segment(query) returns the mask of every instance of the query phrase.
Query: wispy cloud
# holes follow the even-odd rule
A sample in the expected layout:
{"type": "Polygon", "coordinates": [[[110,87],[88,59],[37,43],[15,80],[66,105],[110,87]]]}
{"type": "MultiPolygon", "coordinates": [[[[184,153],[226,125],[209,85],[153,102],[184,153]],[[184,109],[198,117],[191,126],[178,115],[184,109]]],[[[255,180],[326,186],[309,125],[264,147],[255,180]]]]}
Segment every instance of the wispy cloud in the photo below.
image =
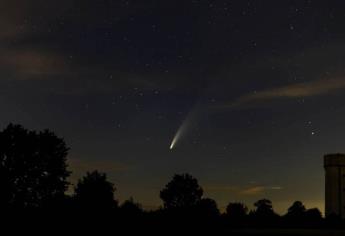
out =
{"type": "Polygon", "coordinates": [[[53,50],[46,50],[38,48],[28,48],[22,49],[12,48],[0,49],[0,70],[3,79],[8,79],[24,82],[29,82],[33,81],[44,82],[41,86],[45,89],[44,85],[53,87],[53,93],[67,95],[81,95],[89,93],[112,93],[120,90],[138,88],[142,91],[156,91],[160,86],[158,79],[136,74],[131,72],[121,71],[100,65],[87,65],[80,61],[80,58],[75,58],[65,53],[60,53],[53,50]]]}
{"type": "Polygon", "coordinates": [[[280,98],[299,98],[317,96],[329,94],[345,89],[345,78],[338,78],[336,79],[323,79],[310,82],[302,83],[297,83],[284,86],[255,92],[241,96],[232,102],[224,106],[231,108],[235,108],[254,103],[268,101],[280,98]]]}
{"type": "Polygon", "coordinates": [[[265,190],[266,188],[263,186],[254,186],[243,190],[239,192],[242,195],[255,195],[262,194],[265,190]]]}
{"type": "Polygon", "coordinates": [[[267,191],[274,190],[282,190],[283,188],[279,186],[272,186],[274,187],[266,186],[254,186],[247,188],[240,192],[241,195],[257,195],[262,194],[267,191]]]}
{"type": "Polygon", "coordinates": [[[54,75],[59,74],[66,73],[67,68],[64,62],[67,59],[60,55],[55,53],[37,50],[7,50],[3,51],[0,57],[0,62],[4,70],[7,70],[17,78],[20,79],[42,78],[42,75],[54,75]]]}
{"type": "Polygon", "coordinates": [[[255,185],[253,186],[209,186],[205,188],[207,191],[220,192],[230,192],[234,194],[241,195],[248,195],[246,196],[255,195],[261,195],[267,193],[265,192],[274,191],[278,191],[283,189],[283,187],[279,186],[269,186],[259,185],[255,185]]]}

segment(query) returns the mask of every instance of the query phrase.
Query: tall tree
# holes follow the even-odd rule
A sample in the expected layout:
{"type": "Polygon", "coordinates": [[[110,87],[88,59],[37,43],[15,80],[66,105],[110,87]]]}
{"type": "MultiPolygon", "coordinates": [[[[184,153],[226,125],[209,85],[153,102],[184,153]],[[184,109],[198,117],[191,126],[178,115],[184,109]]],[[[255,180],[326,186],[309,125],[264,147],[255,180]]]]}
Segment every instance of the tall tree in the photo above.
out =
{"type": "Polygon", "coordinates": [[[127,200],[123,203],[122,203],[120,207],[121,213],[125,216],[135,217],[139,216],[144,213],[144,211],[142,207],[139,203],[135,202],[133,198],[131,196],[131,198],[127,200]]]}
{"type": "Polygon", "coordinates": [[[285,216],[284,214],[284,219],[286,224],[291,227],[302,226],[306,223],[306,209],[302,202],[300,201],[295,201],[288,209],[288,211],[285,216]]]}
{"type": "Polygon", "coordinates": [[[304,215],[306,211],[306,209],[302,202],[300,201],[295,201],[288,209],[286,216],[287,217],[294,219],[301,219],[304,215]]]}
{"type": "Polygon", "coordinates": [[[220,212],[217,205],[216,201],[212,199],[208,198],[202,198],[196,206],[198,213],[207,217],[218,217],[220,214],[220,212]]]}
{"type": "Polygon", "coordinates": [[[114,193],[116,189],[113,184],[107,180],[107,176],[105,173],[101,173],[97,171],[87,172],[83,178],[79,180],[75,189],[75,193],[74,198],[78,206],[79,206],[86,210],[88,209],[97,210],[95,209],[102,210],[109,210],[117,207],[117,202],[114,198],[114,193]]]}
{"type": "Polygon", "coordinates": [[[226,209],[226,216],[232,219],[233,220],[242,220],[246,217],[248,212],[248,208],[242,203],[229,203],[226,209]]]}
{"type": "Polygon", "coordinates": [[[276,214],[273,209],[272,203],[270,200],[266,199],[261,199],[254,203],[254,206],[257,208],[250,214],[250,218],[254,219],[255,223],[262,225],[275,225],[280,218],[279,215],[276,214]]]}
{"type": "Polygon", "coordinates": [[[274,214],[273,208],[272,206],[272,202],[270,200],[266,199],[261,199],[254,203],[254,205],[256,208],[255,213],[262,216],[269,216],[273,214],[274,214]]]}
{"type": "Polygon", "coordinates": [[[305,218],[307,222],[311,225],[318,225],[322,220],[322,214],[318,208],[313,208],[306,210],[305,214],[305,218]]]}
{"type": "Polygon", "coordinates": [[[164,203],[164,207],[168,209],[181,208],[186,208],[190,207],[195,206],[201,201],[203,193],[203,189],[199,185],[197,179],[192,176],[188,174],[184,174],[180,175],[175,175],[173,178],[165,187],[160,193],[160,197],[164,203]]]}
{"type": "Polygon", "coordinates": [[[68,150],[63,139],[57,137],[55,134],[48,130],[41,132],[30,131],[19,125],[9,124],[4,130],[0,132],[0,184],[1,186],[0,203],[3,207],[14,207],[18,208],[29,207],[37,207],[45,205],[52,201],[63,197],[68,186],[67,177],[71,174],[67,169],[66,159],[68,150]]]}

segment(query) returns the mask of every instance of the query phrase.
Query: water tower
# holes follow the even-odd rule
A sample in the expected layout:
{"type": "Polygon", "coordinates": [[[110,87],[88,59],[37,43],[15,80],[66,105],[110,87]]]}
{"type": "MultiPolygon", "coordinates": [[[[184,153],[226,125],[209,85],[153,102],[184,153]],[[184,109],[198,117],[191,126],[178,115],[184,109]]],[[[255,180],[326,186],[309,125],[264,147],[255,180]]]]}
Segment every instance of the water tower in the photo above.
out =
{"type": "Polygon", "coordinates": [[[324,156],[325,180],[325,215],[329,216],[334,214],[345,218],[345,154],[329,154],[324,156]]]}

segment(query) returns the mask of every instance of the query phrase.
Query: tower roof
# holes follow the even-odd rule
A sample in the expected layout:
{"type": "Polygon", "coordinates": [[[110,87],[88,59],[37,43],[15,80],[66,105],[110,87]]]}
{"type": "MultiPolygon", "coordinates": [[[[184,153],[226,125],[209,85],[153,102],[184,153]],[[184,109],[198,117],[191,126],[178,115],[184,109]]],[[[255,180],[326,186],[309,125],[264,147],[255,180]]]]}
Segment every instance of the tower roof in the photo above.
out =
{"type": "Polygon", "coordinates": [[[337,153],[333,154],[328,154],[324,156],[324,167],[333,166],[345,166],[345,154],[340,153],[337,153]]]}

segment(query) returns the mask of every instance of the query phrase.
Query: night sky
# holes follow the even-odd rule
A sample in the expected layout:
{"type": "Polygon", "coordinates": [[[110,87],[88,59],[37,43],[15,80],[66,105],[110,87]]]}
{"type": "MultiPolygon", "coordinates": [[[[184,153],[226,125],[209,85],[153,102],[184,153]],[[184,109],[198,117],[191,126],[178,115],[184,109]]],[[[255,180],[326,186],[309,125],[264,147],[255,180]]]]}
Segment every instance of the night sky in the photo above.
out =
{"type": "Polygon", "coordinates": [[[21,124],[30,129],[49,128],[64,139],[70,148],[69,160],[73,182],[88,170],[98,169],[106,172],[117,188],[117,197],[122,201],[132,196],[146,208],[153,208],[160,205],[159,192],[175,173],[187,172],[198,178],[207,196],[215,199],[222,210],[229,201],[243,201],[250,206],[260,198],[269,198],[278,212],[283,213],[294,200],[301,200],[309,207],[318,207],[323,211],[324,191],[324,174],[322,156],[329,152],[345,152],[345,1],[261,0],[251,1],[163,0],[0,0],[0,129],[4,128],[10,122],[21,124]],[[169,149],[176,133],[176,143],[169,149]]]}

